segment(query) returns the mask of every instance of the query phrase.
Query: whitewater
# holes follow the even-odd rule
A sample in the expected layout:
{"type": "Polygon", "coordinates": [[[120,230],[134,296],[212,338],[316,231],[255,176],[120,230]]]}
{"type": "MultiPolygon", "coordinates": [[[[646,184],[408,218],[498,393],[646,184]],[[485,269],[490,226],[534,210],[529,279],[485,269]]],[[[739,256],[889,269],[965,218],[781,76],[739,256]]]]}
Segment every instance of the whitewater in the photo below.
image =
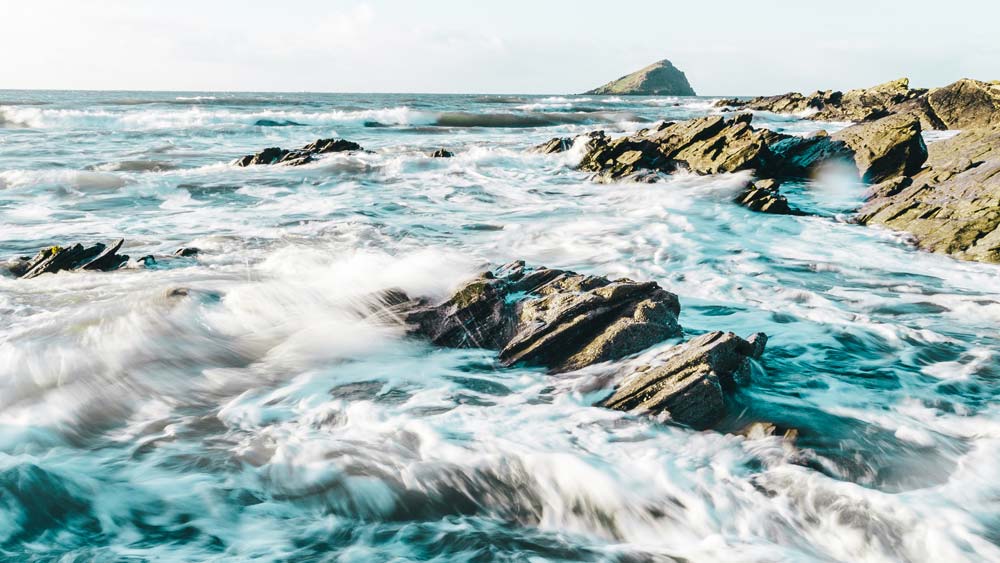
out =
{"type": "MultiPolygon", "coordinates": [[[[582,146],[554,156],[530,153],[533,144],[601,129],[612,135],[715,112],[711,98],[640,97],[6,91],[0,91],[0,260],[33,254],[44,247],[125,239],[130,266],[113,272],[67,272],[26,280],[0,274],[0,561],[119,562],[472,561],[936,561],[1000,561],[1000,278],[997,267],[920,252],[901,234],[851,223],[866,188],[839,173],[781,187],[791,203],[812,217],[758,214],[731,202],[750,175],[672,175],[657,183],[598,184],[576,169],[582,146]],[[556,376],[528,367],[499,368],[495,351],[441,349],[357,313],[382,289],[441,299],[478,272],[514,260],[590,274],[654,281],[679,296],[686,337],[714,330],[768,334],[768,347],[734,411],[713,431],[696,431],[669,421],[591,406],[610,392],[609,372],[663,352],[674,340],[629,359],[556,376]],[[233,159],[273,146],[293,148],[331,136],[358,142],[370,152],[326,155],[304,166],[233,166],[233,159]],[[196,256],[171,257],[181,246],[201,249],[196,256]],[[453,158],[428,158],[437,147],[456,153],[453,158]],[[784,428],[798,431],[794,443],[782,438],[784,428]],[[135,258],[158,257],[144,269],[135,258]]],[[[753,123],[795,135],[847,126],[761,112],[753,123]]]]}

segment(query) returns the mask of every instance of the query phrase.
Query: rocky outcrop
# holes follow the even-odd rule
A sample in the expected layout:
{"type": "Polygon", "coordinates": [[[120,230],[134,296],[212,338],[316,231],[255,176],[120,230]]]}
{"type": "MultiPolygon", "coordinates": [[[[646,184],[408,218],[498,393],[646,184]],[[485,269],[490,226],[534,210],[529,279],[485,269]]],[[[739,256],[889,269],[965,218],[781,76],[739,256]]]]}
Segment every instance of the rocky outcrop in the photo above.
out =
{"type": "MultiPolygon", "coordinates": [[[[619,359],[681,334],[677,319],[680,309],[677,297],[652,282],[637,282],[626,279],[615,280],[549,268],[527,269],[523,262],[516,262],[484,274],[465,284],[448,301],[435,305],[422,302],[414,306],[407,305],[402,317],[414,333],[427,338],[436,345],[452,347],[469,347],[499,350],[499,358],[502,365],[521,364],[544,367],[555,373],[578,369],[596,363],[619,359]]],[[[396,302],[407,303],[397,297],[396,302]]]]}
{"type": "Polygon", "coordinates": [[[942,88],[930,89],[910,89],[908,79],[903,78],[870,88],[851,90],[845,93],[833,91],[820,91],[806,95],[795,93],[749,99],[723,99],[715,104],[720,107],[757,110],[778,113],[802,114],[810,119],[832,121],[868,121],[894,114],[907,114],[918,118],[923,129],[946,130],[987,126],[1000,121],[1000,83],[963,79],[942,88]]]}
{"type": "Polygon", "coordinates": [[[695,92],[690,85],[684,73],[678,69],[668,60],[664,59],[585,93],[591,95],[625,95],[696,96],[695,92]]]}
{"type": "Polygon", "coordinates": [[[851,126],[836,133],[831,137],[835,141],[841,141],[849,148],[863,180],[869,183],[877,183],[896,176],[913,174],[920,170],[928,155],[921,133],[920,121],[916,116],[901,114],[851,126]]]}
{"type": "Polygon", "coordinates": [[[716,115],[677,123],[667,122],[634,135],[612,139],[606,137],[592,138],[592,146],[579,165],[581,169],[592,172],[596,181],[612,181],[624,179],[650,179],[649,173],[671,173],[681,168],[701,175],[754,170],[759,178],[807,178],[821,165],[831,160],[854,160],[865,181],[878,182],[888,177],[918,170],[926,155],[926,148],[921,137],[919,121],[914,116],[892,116],[846,128],[834,135],[818,134],[805,138],[786,135],[752,127],[752,114],[740,114],[730,118],[716,115]]]}
{"type": "Polygon", "coordinates": [[[654,365],[641,367],[621,376],[622,382],[611,395],[597,404],[604,407],[643,414],[667,414],[672,420],[698,428],[707,428],[726,414],[728,397],[738,387],[750,382],[751,360],[759,359],[766,345],[767,337],[762,333],[758,333],[745,340],[732,333],[712,332],[671,348],[656,358],[654,365]]]}
{"type": "Polygon", "coordinates": [[[927,104],[934,117],[938,119],[945,129],[965,129],[988,126],[1000,123],[1000,82],[995,81],[990,83],[967,79],[962,79],[950,85],[930,91],[926,97],[927,104]]]}
{"type": "Polygon", "coordinates": [[[440,148],[428,154],[431,158],[450,158],[454,156],[454,153],[443,148],[440,148]]]}
{"type": "Polygon", "coordinates": [[[856,218],[860,223],[880,225],[910,233],[921,248],[929,251],[949,254],[961,259],[1000,263],[1000,148],[1000,123],[990,127],[968,130],[953,138],[930,144],[926,167],[916,174],[896,176],[872,187],[869,200],[856,218]]]}
{"type": "Polygon", "coordinates": [[[34,257],[20,257],[9,262],[7,267],[12,275],[19,278],[28,279],[36,277],[46,273],[54,273],[77,270],[84,271],[111,271],[119,268],[128,262],[129,256],[118,253],[124,243],[124,239],[120,239],[108,245],[98,243],[92,246],[86,247],[78,243],[68,247],[54,246],[40,250],[34,257]]]}
{"type": "Polygon", "coordinates": [[[233,164],[242,167],[264,164],[283,164],[294,166],[306,164],[313,161],[315,156],[322,154],[341,152],[350,152],[363,150],[359,144],[343,139],[320,139],[299,149],[289,150],[278,147],[272,147],[251,155],[247,155],[236,160],[233,164]]]}
{"type": "Polygon", "coordinates": [[[769,131],[751,127],[751,114],[742,114],[729,119],[718,116],[710,116],[677,123],[666,122],[635,135],[613,139],[603,138],[587,153],[580,164],[581,169],[595,173],[595,179],[602,181],[618,180],[646,171],[669,173],[681,168],[701,174],[709,174],[766,168],[770,155],[767,142],[775,136],[769,131]]]}

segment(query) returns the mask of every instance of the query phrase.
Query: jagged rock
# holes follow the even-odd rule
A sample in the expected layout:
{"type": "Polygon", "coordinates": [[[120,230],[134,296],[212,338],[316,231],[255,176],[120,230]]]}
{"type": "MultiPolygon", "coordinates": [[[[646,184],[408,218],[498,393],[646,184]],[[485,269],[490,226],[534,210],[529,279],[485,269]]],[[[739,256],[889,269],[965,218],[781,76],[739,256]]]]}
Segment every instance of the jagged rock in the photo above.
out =
{"type": "Polygon", "coordinates": [[[831,138],[824,130],[807,137],[789,136],[781,136],[770,142],[769,146],[772,156],[766,168],[759,173],[778,178],[807,178],[812,177],[817,169],[825,163],[834,160],[849,161],[853,159],[853,152],[844,141],[831,138]]]}
{"type": "Polygon", "coordinates": [[[593,131],[575,138],[565,137],[557,137],[531,148],[530,152],[542,154],[554,154],[564,152],[572,148],[577,139],[585,139],[586,149],[588,151],[601,144],[607,142],[608,138],[603,131],[593,131]]]}
{"type": "Polygon", "coordinates": [[[735,202],[752,210],[766,213],[790,215],[804,215],[804,213],[790,207],[785,197],[779,193],[779,183],[773,179],[764,179],[751,184],[735,198],[735,202]]]}
{"type": "Polygon", "coordinates": [[[700,174],[711,174],[761,168],[765,166],[771,156],[766,142],[774,133],[753,128],[750,124],[752,118],[751,114],[741,114],[729,119],[718,116],[710,116],[677,123],[666,122],[641,134],[596,142],[581,162],[580,168],[596,173],[596,179],[607,181],[621,179],[645,170],[669,173],[681,167],[700,174]]]}
{"type": "Polygon", "coordinates": [[[604,407],[643,414],[668,414],[672,420],[698,428],[707,428],[726,414],[727,396],[739,386],[748,384],[750,377],[750,360],[760,358],[768,338],[760,332],[745,340],[732,333],[711,332],[669,349],[658,357],[656,365],[643,367],[622,376],[621,382],[610,396],[597,404],[604,407]]]}
{"type": "Polygon", "coordinates": [[[921,248],[934,252],[946,253],[961,259],[1000,263],[1000,149],[1000,123],[987,128],[970,129],[952,138],[930,144],[926,168],[912,176],[899,176],[872,187],[869,201],[864,205],[857,218],[860,223],[881,225],[911,233],[921,248]]]}
{"type": "Polygon", "coordinates": [[[989,83],[968,79],[961,79],[953,84],[930,91],[926,97],[928,105],[933,114],[941,123],[944,129],[964,129],[988,126],[1000,122],[1000,84],[989,83]]]}
{"type": "Polygon", "coordinates": [[[16,277],[26,279],[34,278],[45,273],[57,273],[61,271],[79,270],[98,271],[111,271],[119,268],[127,262],[129,257],[117,253],[124,243],[124,239],[119,239],[109,246],[99,243],[89,247],[85,247],[78,243],[68,247],[53,246],[40,251],[33,257],[24,257],[18,258],[8,263],[8,270],[16,277]]]}
{"type": "Polygon", "coordinates": [[[1000,122],[1000,84],[964,79],[944,87],[930,90],[909,88],[908,79],[902,78],[870,88],[851,90],[845,93],[827,91],[804,95],[795,93],[746,99],[731,98],[717,101],[715,106],[727,108],[739,108],[782,113],[807,113],[806,117],[816,120],[845,121],[868,121],[894,114],[908,114],[918,117],[923,129],[942,130],[981,127],[1000,122]]]}
{"type": "Polygon", "coordinates": [[[427,155],[433,158],[449,158],[454,156],[455,154],[443,148],[440,148],[427,155]]]}
{"type": "Polygon", "coordinates": [[[499,350],[499,360],[504,365],[523,364],[547,367],[554,373],[578,369],[595,363],[619,359],[682,333],[677,320],[680,308],[677,296],[660,288],[655,282],[641,283],[626,279],[614,280],[548,268],[526,269],[523,262],[515,262],[480,276],[461,287],[450,299],[439,305],[418,304],[403,315],[414,333],[428,338],[436,345],[455,347],[475,347],[499,350]]]}
{"type": "Polygon", "coordinates": [[[864,181],[870,183],[876,183],[900,175],[910,175],[916,173],[927,159],[927,148],[921,135],[920,120],[914,115],[892,115],[875,121],[855,125],[842,130],[831,136],[834,141],[842,141],[853,153],[855,162],[864,181]]]}
{"type": "Polygon", "coordinates": [[[289,150],[278,147],[271,147],[255,154],[242,157],[234,161],[234,165],[242,167],[263,164],[284,164],[292,166],[301,165],[311,162],[316,155],[334,152],[346,152],[363,150],[359,144],[343,139],[320,139],[304,146],[300,149],[289,150]]]}
{"type": "Polygon", "coordinates": [[[696,96],[695,92],[690,86],[684,73],[678,69],[668,60],[664,59],[585,93],[589,95],[661,95],[696,96]]]}

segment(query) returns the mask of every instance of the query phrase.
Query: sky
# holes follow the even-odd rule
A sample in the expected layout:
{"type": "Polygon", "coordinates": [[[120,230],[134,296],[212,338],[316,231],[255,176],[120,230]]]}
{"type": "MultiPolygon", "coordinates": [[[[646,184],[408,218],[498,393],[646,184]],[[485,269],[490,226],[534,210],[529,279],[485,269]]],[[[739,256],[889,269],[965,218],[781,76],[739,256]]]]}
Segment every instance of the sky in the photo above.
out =
{"type": "Polygon", "coordinates": [[[995,27],[1000,18],[1000,0],[835,0],[827,3],[796,0],[627,1],[587,0],[463,0],[297,0],[290,2],[247,0],[0,0],[0,89],[30,89],[311,91],[316,92],[579,93],[666,57],[685,73],[695,90],[701,95],[749,95],[863,87],[907,75],[915,87],[941,86],[960,78],[1000,79],[1000,40],[995,27]]]}

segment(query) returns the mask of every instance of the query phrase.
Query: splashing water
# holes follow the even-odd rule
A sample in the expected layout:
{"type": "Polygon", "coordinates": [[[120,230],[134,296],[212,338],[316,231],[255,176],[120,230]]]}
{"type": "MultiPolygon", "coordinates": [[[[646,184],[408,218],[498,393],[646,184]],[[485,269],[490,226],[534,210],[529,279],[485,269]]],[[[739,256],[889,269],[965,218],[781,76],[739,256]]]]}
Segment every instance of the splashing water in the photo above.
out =
{"type": "MultiPolygon", "coordinates": [[[[43,276],[29,281],[0,277],[0,557],[13,561],[661,561],[971,561],[1000,560],[1000,409],[997,405],[1000,287],[995,267],[917,252],[898,234],[844,222],[864,191],[835,170],[787,190],[792,203],[817,217],[757,215],[730,202],[747,175],[675,175],[657,184],[594,185],[573,168],[583,147],[549,157],[524,150],[549,138],[602,129],[617,135],[662,119],[686,119],[715,111],[707,98],[22,92],[0,93],[0,257],[29,254],[45,246],[125,237],[132,256],[169,254],[182,245],[199,247],[199,256],[162,261],[154,268],[43,276]],[[511,260],[658,282],[681,297],[681,321],[689,335],[717,329],[771,336],[761,368],[720,430],[733,431],[759,421],[799,430],[794,448],[775,435],[693,431],[664,421],[591,407],[606,391],[607,365],[557,377],[527,368],[498,369],[490,351],[437,349],[356,314],[373,292],[391,287],[438,299],[485,266],[511,260]],[[232,167],[231,159],[271,146],[295,147],[332,135],[357,141],[374,153],[329,156],[302,167],[232,167]],[[453,159],[426,158],[438,146],[457,153],[453,159]],[[262,120],[297,124],[281,127],[257,125],[262,120]]],[[[844,126],[758,113],[754,123],[797,134],[844,126]]]]}

